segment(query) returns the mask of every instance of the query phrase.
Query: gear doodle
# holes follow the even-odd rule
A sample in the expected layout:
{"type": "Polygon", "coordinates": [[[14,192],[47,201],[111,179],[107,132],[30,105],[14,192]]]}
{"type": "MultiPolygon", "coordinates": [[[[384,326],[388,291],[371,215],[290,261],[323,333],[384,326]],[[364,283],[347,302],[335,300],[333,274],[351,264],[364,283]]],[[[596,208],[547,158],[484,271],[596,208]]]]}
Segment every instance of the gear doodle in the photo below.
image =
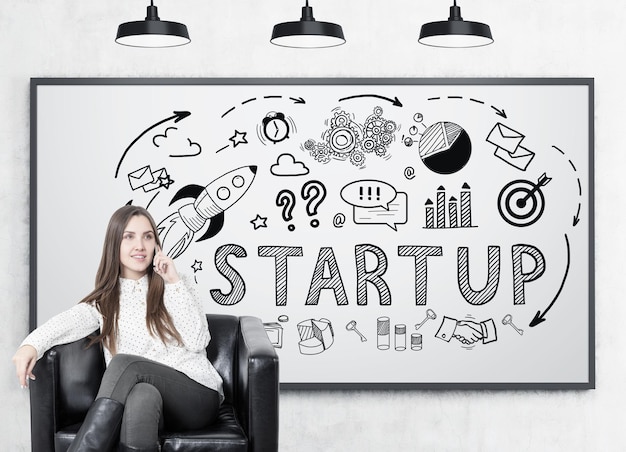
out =
{"type": "Polygon", "coordinates": [[[364,151],[367,152],[371,152],[375,149],[376,145],[376,141],[372,138],[368,138],[364,140],[362,146],[364,151]]]}
{"type": "Polygon", "coordinates": [[[338,110],[333,113],[333,117],[325,122],[330,127],[322,134],[323,142],[317,142],[311,139],[306,140],[301,148],[306,151],[318,162],[327,163],[332,159],[343,161],[349,160],[351,164],[360,167],[364,166],[366,158],[365,154],[373,153],[379,157],[388,157],[388,148],[395,139],[395,134],[398,130],[396,123],[383,117],[383,108],[379,106],[373,109],[373,113],[367,117],[363,125],[357,123],[351,114],[343,110],[338,110]]]}
{"type": "Polygon", "coordinates": [[[354,165],[359,167],[363,165],[365,161],[365,157],[362,152],[358,151],[356,151],[351,154],[350,159],[351,163],[354,165]]]}
{"type": "Polygon", "coordinates": [[[315,143],[313,147],[310,151],[310,155],[317,161],[321,163],[327,163],[331,160],[330,154],[330,150],[326,144],[327,143],[315,143]]]}
{"type": "Polygon", "coordinates": [[[305,141],[304,145],[303,145],[305,150],[311,151],[315,150],[316,143],[314,140],[310,139],[309,139],[305,141]]]}
{"type": "Polygon", "coordinates": [[[382,157],[386,155],[389,146],[394,139],[394,134],[397,130],[397,126],[395,122],[382,117],[383,111],[382,107],[376,107],[373,112],[366,120],[364,127],[366,140],[370,140],[366,147],[367,150],[375,152],[377,156],[382,157]]]}
{"type": "Polygon", "coordinates": [[[380,157],[382,157],[386,155],[386,148],[382,147],[383,146],[378,146],[375,150],[376,155],[380,157]]]}
{"type": "Polygon", "coordinates": [[[358,131],[352,129],[351,127],[342,126],[333,128],[328,137],[328,141],[331,148],[335,152],[339,154],[349,154],[354,150],[358,143],[358,131]]]}
{"type": "Polygon", "coordinates": [[[338,111],[340,112],[335,112],[334,115],[333,119],[331,119],[331,128],[340,127],[345,127],[349,125],[352,121],[350,117],[347,113],[343,111],[338,111]]]}

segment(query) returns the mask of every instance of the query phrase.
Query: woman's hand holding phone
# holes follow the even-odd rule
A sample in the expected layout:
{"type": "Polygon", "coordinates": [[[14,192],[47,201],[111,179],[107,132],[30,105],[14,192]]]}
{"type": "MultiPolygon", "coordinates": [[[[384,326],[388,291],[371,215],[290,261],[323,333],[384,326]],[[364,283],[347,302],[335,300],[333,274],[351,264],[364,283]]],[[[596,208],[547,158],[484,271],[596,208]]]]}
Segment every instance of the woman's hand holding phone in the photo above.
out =
{"type": "Polygon", "coordinates": [[[166,284],[170,284],[177,283],[180,279],[174,264],[173,260],[164,253],[160,247],[155,248],[155,256],[153,260],[153,264],[154,272],[163,278],[163,279],[166,284]]]}

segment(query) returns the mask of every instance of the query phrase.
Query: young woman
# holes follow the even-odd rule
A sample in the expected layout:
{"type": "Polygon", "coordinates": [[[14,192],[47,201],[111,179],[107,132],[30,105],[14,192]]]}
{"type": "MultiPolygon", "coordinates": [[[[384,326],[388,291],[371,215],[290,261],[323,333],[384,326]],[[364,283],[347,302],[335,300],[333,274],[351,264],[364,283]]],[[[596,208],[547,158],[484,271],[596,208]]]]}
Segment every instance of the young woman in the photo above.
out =
{"type": "Polygon", "coordinates": [[[94,290],[75,306],[57,315],[35,330],[24,340],[13,358],[21,386],[26,387],[28,379],[35,380],[32,370],[37,360],[51,347],[83,338],[99,328],[100,334],[92,338],[90,345],[99,344],[103,346],[107,367],[98,393],[69,451],[106,451],[117,445],[124,451],[159,451],[158,435],[160,426],[173,430],[202,428],[216,420],[223,396],[222,379],[207,358],[205,350],[210,338],[206,317],[192,285],[178,275],[173,261],[162,253],[155,223],[148,211],[138,206],[124,206],[112,215],[107,230],[94,290]]]}

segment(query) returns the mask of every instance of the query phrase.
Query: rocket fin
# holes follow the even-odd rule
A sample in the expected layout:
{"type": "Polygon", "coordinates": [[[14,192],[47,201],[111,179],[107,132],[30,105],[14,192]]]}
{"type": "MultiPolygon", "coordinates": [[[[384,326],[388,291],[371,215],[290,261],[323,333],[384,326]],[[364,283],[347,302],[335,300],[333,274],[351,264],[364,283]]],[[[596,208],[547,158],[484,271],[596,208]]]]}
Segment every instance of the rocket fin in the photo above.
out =
{"type": "Polygon", "coordinates": [[[219,233],[223,227],[224,223],[224,212],[220,212],[220,213],[213,217],[209,221],[209,225],[207,230],[201,237],[196,240],[196,243],[213,237],[219,233]]]}
{"type": "Polygon", "coordinates": [[[199,185],[194,184],[190,184],[183,187],[175,194],[171,201],[169,205],[171,205],[175,202],[181,199],[188,198],[192,198],[196,199],[201,193],[204,189],[204,187],[199,185]]]}

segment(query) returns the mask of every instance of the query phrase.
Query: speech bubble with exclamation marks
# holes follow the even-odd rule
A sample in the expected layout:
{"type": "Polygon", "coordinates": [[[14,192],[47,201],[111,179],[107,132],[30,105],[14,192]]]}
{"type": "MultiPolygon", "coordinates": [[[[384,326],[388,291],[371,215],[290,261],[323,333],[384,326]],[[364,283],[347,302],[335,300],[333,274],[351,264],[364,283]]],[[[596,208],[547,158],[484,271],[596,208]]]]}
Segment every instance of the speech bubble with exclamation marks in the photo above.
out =
{"type": "Polygon", "coordinates": [[[377,180],[360,180],[351,183],[343,187],[340,194],[344,201],[356,207],[362,207],[366,208],[379,207],[389,210],[389,204],[396,198],[397,193],[394,187],[385,182],[377,180]]]}

